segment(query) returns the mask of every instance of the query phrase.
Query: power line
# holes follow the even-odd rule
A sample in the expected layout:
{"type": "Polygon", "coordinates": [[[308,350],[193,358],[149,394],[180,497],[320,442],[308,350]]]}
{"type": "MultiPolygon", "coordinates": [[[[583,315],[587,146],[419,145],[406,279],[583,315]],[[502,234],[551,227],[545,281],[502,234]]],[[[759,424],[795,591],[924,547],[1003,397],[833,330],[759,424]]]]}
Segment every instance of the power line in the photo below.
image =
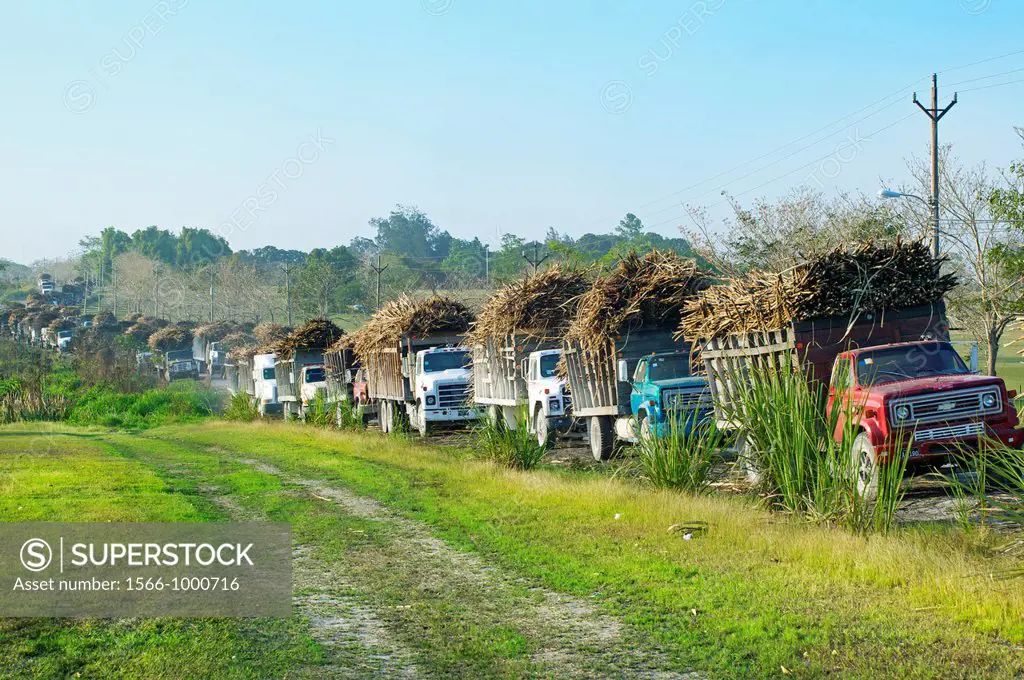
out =
{"type": "Polygon", "coordinates": [[[1020,54],[1024,54],[1024,49],[1000,55],[987,58],[966,64],[937,71],[938,74],[943,74],[958,70],[960,70],[985,63],[987,63],[1020,54]]]}
{"type": "Polygon", "coordinates": [[[1024,67],[1022,67],[998,73],[964,80],[962,80],[949,84],[949,87],[953,87],[957,85],[980,81],[1020,72],[1024,71],[1024,67]]]}
{"type": "Polygon", "coordinates": [[[963,92],[968,92],[981,90],[1015,84],[1024,82],[1024,79],[1019,79],[1017,80],[1009,81],[1005,82],[981,86],[960,90],[963,92]]]}

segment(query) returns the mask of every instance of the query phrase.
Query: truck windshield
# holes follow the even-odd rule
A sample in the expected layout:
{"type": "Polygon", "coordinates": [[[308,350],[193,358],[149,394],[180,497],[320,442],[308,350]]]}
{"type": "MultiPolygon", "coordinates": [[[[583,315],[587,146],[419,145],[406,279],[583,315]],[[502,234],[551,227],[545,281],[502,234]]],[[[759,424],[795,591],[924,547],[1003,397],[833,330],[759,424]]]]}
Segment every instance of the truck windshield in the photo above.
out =
{"type": "Polygon", "coordinates": [[[655,381],[671,380],[690,376],[690,358],[688,354],[674,354],[670,355],[658,355],[651,358],[649,362],[648,380],[655,381]]]}
{"type": "Polygon", "coordinates": [[[460,352],[449,352],[429,353],[424,356],[423,366],[425,372],[438,372],[448,370],[465,368],[468,363],[468,352],[458,351],[460,352]]]}
{"type": "Polygon", "coordinates": [[[959,354],[948,343],[931,343],[883,349],[859,354],[856,361],[856,373],[858,384],[863,386],[882,384],[909,379],[939,375],[956,375],[970,372],[959,354]]]}
{"type": "Polygon", "coordinates": [[[560,359],[560,355],[556,354],[549,354],[540,357],[540,376],[543,378],[550,378],[555,376],[558,363],[560,359]]]}
{"type": "Polygon", "coordinates": [[[275,368],[266,368],[262,369],[262,376],[264,380],[268,380],[275,379],[275,368]]]}
{"type": "Polygon", "coordinates": [[[306,370],[305,380],[307,383],[322,382],[326,380],[326,373],[324,368],[320,367],[318,368],[311,368],[306,370]]]}

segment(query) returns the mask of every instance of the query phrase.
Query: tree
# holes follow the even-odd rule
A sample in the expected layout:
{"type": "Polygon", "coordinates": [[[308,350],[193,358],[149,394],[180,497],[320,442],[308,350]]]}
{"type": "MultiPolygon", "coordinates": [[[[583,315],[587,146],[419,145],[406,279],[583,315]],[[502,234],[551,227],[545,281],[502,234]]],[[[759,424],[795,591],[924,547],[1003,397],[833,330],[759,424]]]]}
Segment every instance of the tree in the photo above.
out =
{"type": "Polygon", "coordinates": [[[332,262],[327,251],[320,249],[312,251],[301,268],[297,273],[296,280],[296,292],[301,308],[318,316],[327,316],[330,312],[332,302],[335,298],[338,290],[344,285],[345,279],[342,269],[332,262]]]}
{"type": "MultiPolygon", "coordinates": [[[[960,275],[961,283],[949,296],[950,313],[957,325],[967,330],[987,351],[986,373],[994,376],[1002,338],[1006,330],[1024,310],[1024,287],[1022,283],[1024,260],[1018,253],[1024,235],[1024,221],[1018,207],[1023,176],[1019,174],[1019,167],[1011,166],[1001,187],[991,178],[984,164],[966,168],[953,154],[947,145],[940,152],[941,231],[940,246],[960,275]]],[[[917,200],[901,202],[907,223],[914,226],[917,232],[931,236],[932,224],[931,209],[917,200]]],[[[915,181],[905,192],[926,195],[930,192],[931,161],[912,156],[907,167],[915,181]]]]}
{"type": "Polygon", "coordinates": [[[714,229],[702,208],[690,208],[690,217],[696,226],[695,230],[682,230],[699,255],[721,272],[731,275],[752,270],[781,271],[791,267],[808,254],[873,238],[890,238],[905,232],[906,228],[894,206],[861,196],[840,195],[832,200],[826,199],[822,193],[800,188],[793,193],[775,202],[757,198],[749,208],[730,198],[733,216],[725,221],[721,230],[714,229]]]}
{"type": "Polygon", "coordinates": [[[621,239],[625,241],[633,240],[642,236],[645,232],[645,228],[641,220],[634,213],[627,213],[625,217],[621,220],[615,229],[615,234],[621,239]]]}

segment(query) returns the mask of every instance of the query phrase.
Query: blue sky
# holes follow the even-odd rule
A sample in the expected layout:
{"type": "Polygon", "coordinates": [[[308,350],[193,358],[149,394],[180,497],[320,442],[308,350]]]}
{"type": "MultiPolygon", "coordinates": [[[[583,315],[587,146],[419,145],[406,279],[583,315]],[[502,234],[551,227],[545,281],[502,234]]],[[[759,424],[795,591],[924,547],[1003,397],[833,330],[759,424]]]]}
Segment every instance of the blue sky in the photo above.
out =
{"type": "Polygon", "coordinates": [[[626,211],[635,211],[653,230],[672,235],[686,219],[682,203],[703,204],[722,216],[721,190],[729,190],[742,201],[785,194],[797,185],[872,193],[884,182],[904,179],[904,158],[927,151],[928,121],[909,101],[912,88],[925,98],[930,74],[939,69],[942,101],[958,88],[961,101],[943,122],[941,134],[965,160],[999,167],[1024,154],[1012,127],[1023,122],[1024,48],[1020,35],[1024,4],[989,0],[818,1],[714,0],[673,2],[418,0],[336,2],[69,0],[10,4],[0,27],[1,157],[3,256],[22,262],[66,254],[81,237],[113,224],[120,228],[202,226],[225,233],[234,248],[333,246],[370,233],[367,222],[399,203],[417,205],[451,234],[497,244],[503,231],[541,237],[550,225],[572,235],[611,228],[626,211]],[[826,128],[767,157],[766,153],[826,128]]]}

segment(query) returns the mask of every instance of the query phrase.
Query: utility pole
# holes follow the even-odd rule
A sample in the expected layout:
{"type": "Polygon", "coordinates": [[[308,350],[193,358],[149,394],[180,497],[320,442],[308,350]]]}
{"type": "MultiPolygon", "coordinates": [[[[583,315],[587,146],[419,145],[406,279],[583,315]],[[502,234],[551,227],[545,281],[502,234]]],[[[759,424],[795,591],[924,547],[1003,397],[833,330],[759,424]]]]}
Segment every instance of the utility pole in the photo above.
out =
{"type": "Polygon", "coordinates": [[[210,270],[210,322],[213,323],[214,321],[215,309],[214,311],[215,295],[215,276],[213,267],[211,265],[210,270]]]}
{"type": "Polygon", "coordinates": [[[291,264],[286,262],[283,266],[286,278],[286,299],[287,321],[287,326],[292,328],[292,311],[290,291],[290,280],[291,264]]]}
{"type": "Polygon", "coordinates": [[[489,284],[490,283],[489,270],[489,245],[485,244],[484,246],[485,264],[485,282],[489,284]]]}
{"type": "Polygon", "coordinates": [[[381,266],[381,254],[379,250],[376,256],[376,265],[372,264],[370,266],[376,275],[376,309],[379,310],[381,306],[381,274],[390,266],[388,265],[381,266]]]}
{"type": "Polygon", "coordinates": [[[539,250],[540,244],[536,239],[533,243],[533,255],[532,259],[524,252],[523,257],[531,266],[534,274],[536,274],[540,265],[550,257],[550,255],[544,255],[543,257],[539,257],[539,250]]]}
{"type": "Polygon", "coordinates": [[[117,268],[112,266],[112,275],[113,297],[113,312],[116,321],[117,318],[118,305],[117,288],[117,268]]]}
{"type": "Polygon", "coordinates": [[[930,205],[932,210],[933,232],[933,254],[936,258],[940,256],[940,216],[939,193],[939,156],[938,123],[957,102],[957,96],[955,92],[951,102],[943,109],[938,109],[938,98],[937,75],[933,73],[932,80],[931,107],[927,108],[918,100],[916,91],[913,95],[913,102],[928,116],[932,124],[932,134],[931,157],[932,164],[930,205]]]}

